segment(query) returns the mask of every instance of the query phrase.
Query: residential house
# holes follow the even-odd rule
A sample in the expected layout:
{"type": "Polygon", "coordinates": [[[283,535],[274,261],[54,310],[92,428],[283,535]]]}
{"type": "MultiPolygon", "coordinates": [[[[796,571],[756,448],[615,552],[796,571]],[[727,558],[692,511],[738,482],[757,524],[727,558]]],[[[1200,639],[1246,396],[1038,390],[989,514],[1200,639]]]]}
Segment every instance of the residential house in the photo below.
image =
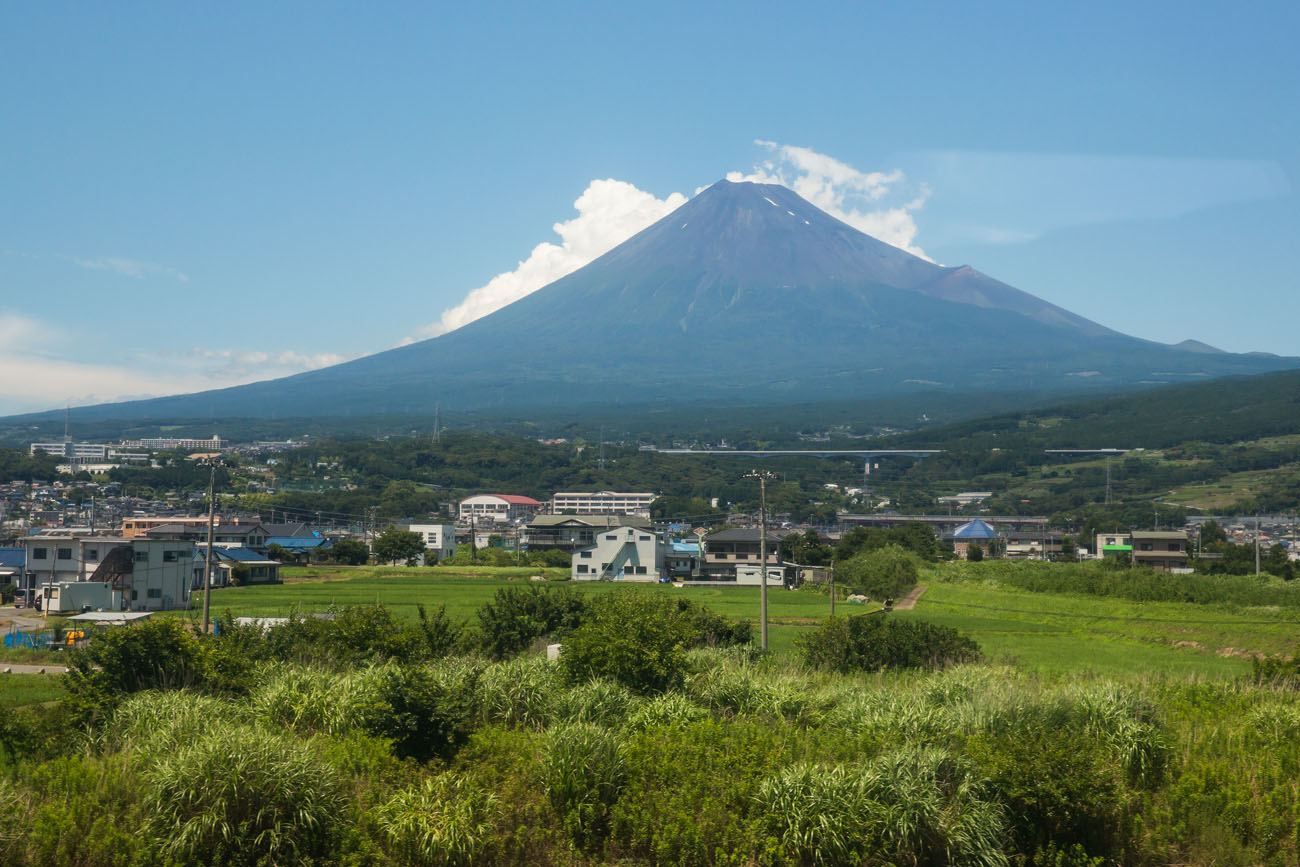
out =
{"type": "Polygon", "coordinates": [[[23,538],[30,584],[34,586],[37,604],[46,614],[91,609],[143,611],[182,608],[187,607],[193,570],[193,545],[182,540],[160,539],[127,539],[119,537],[38,535],[23,538]]]}
{"type": "MultiPolygon", "coordinates": [[[[269,532],[258,522],[250,523],[232,523],[216,525],[213,529],[213,540],[215,544],[229,545],[252,548],[264,554],[269,541],[269,532]]],[[[185,524],[168,524],[151,528],[145,532],[146,538],[155,539],[185,540],[197,544],[206,544],[208,536],[206,521],[203,525],[185,524]]]]}
{"type": "MultiPolygon", "coordinates": [[[[225,586],[281,583],[279,571],[281,564],[250,548],[240,547],[221,547],[213,544],[213,586],[225,586]]],[[[196,590],[202,587],[202,569],[194,586],[196,590]]],[[[196,557],[203,558],[205,551],[205,546],[196,550],[196,557]]]]}
{"type": "Polygon", "coordinates": [[[0,547],[0,585],[15,584],[17,598],[26,602],[30,599],[26,573],[26,549],[22,547],[0,547]]]}
{"type": "MultiPolygon", "coordinates": [[[[704,557],[703,564],[704,578],[733,581],[738,577],[737,569],[741,566],[758,566],[760,559],[760,530],[756,528],[739,528],[717,531],[707,536],[704,542],[704,557]]],[[[790,532],[778,529],[768,529],[767,534],[767,566],[780,568],[785,559],[781,542],[790,532]]]]}
{"type": "Polygon", "coordinates": [[[407,526],[408,531],[419,534],[424,541],[426,550],[424,558],[426,564],[435,563],[454,555],[456,551],[456,529],[453,524],[411,524],[407,526]]]}
{"type": "Polygon", "coordinates": [[[650,582],[657,581],[664,572],[665,547],[661,539],[651,530],[629,526],[621,526],[598,534],[594,545],[572,554],[571,577],[575,580],[617,580],[650,582]]]}
{"type": "Polygon", "coordinates": [[[1095,544],[1094,549],[1097,559],[1110,558],[1131,555],[1133,550],[1132,539],[1129,533],[1113,532],[1109,533],[1097,533],[1095,537],[1095,544]]]}
{"type": "Polygon", "coordinates": [[[988,523],[980,519],[976,519],[963,524],[954,531],[952,538],[954,552],[959,559],[969,559],[970,548],[977,545],[988,553],[991,544],[997,540],[998,536],[996,529],[988,523]]]}
{"type": "Polygon", "coordinates": [[[1132,564],[1145,566],[1162,571],[1177,571],[1187,569],[1189,541],[1186,531],[1131,531],[1132,564]]]}
{"type": "Polygon", "coordinates": [[[647,517],[620,515],[566,515],[552,514],[535,516],[524,526],[522,544],[529,551],[555,549],[573,551],[592,546],[598,533],[623,526],[651,529],[651,522],[647,517]]]}

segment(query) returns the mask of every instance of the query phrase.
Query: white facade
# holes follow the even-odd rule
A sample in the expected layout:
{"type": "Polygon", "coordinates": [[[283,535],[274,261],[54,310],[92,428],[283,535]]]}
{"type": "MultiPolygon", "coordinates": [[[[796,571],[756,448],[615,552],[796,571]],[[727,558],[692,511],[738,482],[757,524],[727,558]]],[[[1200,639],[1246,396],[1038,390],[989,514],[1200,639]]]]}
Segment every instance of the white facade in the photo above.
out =
{"type": "Polygon", "coordinates": [[[145,438],[134,440],[125,440],[120,444],[124,447],[131,447],[155,450],[190,449],[204,449],[212,451],[220,451],[224,445],[220,437],[214,434],[210,439],[188,438],[145,438]]]}
{"type": "Polygon", "coordinates": [[[657,495],[650,492],[623,492],[602,491],[598,492],[561,492],[554,495],[550,502],[550,510],[554,514],[597,515],[636,515],[649,518],[650,514],[650,507],[657,495]]]}
{"type": "Polygon", "coordinates": [[[52,456],[72,459],[105,462],[109,456],[109,446],[101,444],[67,441],[62,442],[42,443],[31,443],[29,450],[30,454],[44,453],[52,456]]]}
{"type": "Polygon", "coordinates": [[[431,560],[440,561],[455,554],[456,549],[455,528],[452,524],[412,524],[407,527],[409,532],[417,533],[424,539],[426,551],[425,558],[426,564],[431,560]]]}
{"type": "Polygon", "coordinates": [[[497,494],[485,494],[469,497],[461,501],[458,508],[458,514],[461,522],[468,522],[472,519],[477,522],[512,523],[530,518],[541,510],[541,502],[525,496],[497,494]]]}
{"type": "Polygon", "coordinates": [[[91,536],[52,536],[29,536],[22,540],[27,554],[29,581],[43,601],[42,608],[46,613],[79,610],[87,605],[97,608],[110,607],[117,610],[161,610],[187,607],[193,573],[193,544],[184,541],[137,539],[91,536]],[[115,566],[94,578],[106,559],[117,549],[124,549],[115,566]]]}
{"type": "Polygon", "coordinates": [[[616,580],[654,582],[664,573],[665,546],[660,538],[651,530],[633,527],[619,527],[597,534],[595,545],[577,552],[572,556],[571,577],[575,580],[616,580]]]}

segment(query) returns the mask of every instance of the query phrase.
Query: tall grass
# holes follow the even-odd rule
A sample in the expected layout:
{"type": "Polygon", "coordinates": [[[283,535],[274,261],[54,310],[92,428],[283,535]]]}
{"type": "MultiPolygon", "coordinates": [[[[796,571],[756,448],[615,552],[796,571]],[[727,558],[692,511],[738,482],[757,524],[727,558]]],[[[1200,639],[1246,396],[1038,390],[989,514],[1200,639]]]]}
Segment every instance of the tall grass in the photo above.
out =
{"type": "Polygon", "coordinates": [[[503,663],[494,664],[484,668],[478,680],[478,699],[485,721],[510,726],[542,729],[551,717],[557,695],[565,688],[555,665],[540,657],[520,657],[503,663]]]}
{"type": "Polygon", "coordinates": [[[151,692],[133,694],[115,708],[108,723],[100,732],[96,746],[103,750],[113,751],[129,750],[141,755],[146,760],[172,754],[182,747],[202,737],[225,730],[231,726],[249,720],[251,716],[246,706],[204,695],[185,691],[151,692]]]}
{"type": "Polygon", "coordinates": [[[626,780],[626,765],[617,733],[590,724],[578,723],[562,725],[548,731],[541,768],[546,794],[568,837],[578,847],[587,847],[600,841],[608,830],[609,812],[621,792],[626,780]]]}
{"type": "Polygon", "coordinates": [[[376,810],[375,819],[391,853],[403,863],[444,867],[454,867],[473,863],[482,856],[492,840],[499,803],[496,797],[452,774],[441,774],[424,781],[422,785],[403,789],[376,810]]]}
{"type": "Polygon", "coordinates": [[[301,863],[329,852],[346,804],[342,783],[328,766],[317,759],[307,745],[254,727],[236,726],[203,736],[170,755],[160,757],[144,774],[149,785],[147,830],[164,857],[188,863],[257,864],[301,863]]]}
{"type": "Polygon", "coordinates": [[[251,697],[252,709],[257,718],[274,728],[288,728],[300,734],[326,733],[341,734],[363,728],[379,709],[381,688],[385,669],[381,667],[362,668],[342,673],[296,666],[278,666],[270,669],[262,685],[255,689],[251,697]]]}

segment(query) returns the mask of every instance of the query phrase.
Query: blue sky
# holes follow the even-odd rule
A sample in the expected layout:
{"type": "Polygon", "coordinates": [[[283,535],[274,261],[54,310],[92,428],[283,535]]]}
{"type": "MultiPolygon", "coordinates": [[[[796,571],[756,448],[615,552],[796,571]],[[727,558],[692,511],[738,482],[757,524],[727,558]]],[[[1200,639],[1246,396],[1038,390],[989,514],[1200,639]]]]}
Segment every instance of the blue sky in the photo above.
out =
{"type": "Polygon", "coordinates": [[[723,175],[774,176],[819,192],[824,205],[946,265],[967,264],[1112,327],[1166,342],[1195,337],[1231,350],[1300,354],[1300,206],[1300,62],[1292,40],[1300,25],[1296,4],[699,3],[617,4],[142,4],[5,4],[0,20],[0,412],[251,381],[382,349],[441,330],[562,274],[723,175]]]}

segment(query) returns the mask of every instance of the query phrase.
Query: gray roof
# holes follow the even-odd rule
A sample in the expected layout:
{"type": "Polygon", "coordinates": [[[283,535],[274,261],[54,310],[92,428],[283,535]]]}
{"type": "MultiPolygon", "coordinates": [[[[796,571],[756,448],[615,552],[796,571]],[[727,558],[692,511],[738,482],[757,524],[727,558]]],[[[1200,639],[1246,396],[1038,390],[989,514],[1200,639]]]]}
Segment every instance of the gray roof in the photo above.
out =
{"type": "Polygon", "coordinates": [[[1140,538],[1160,540],[1187,540],[1189,535],[1184,531],[1151,531],[1135,530],[1130,533],[1131,537],[1135,539],[1140,538]]]}
{"type": "MultiPolygon", "coordinates": [[[[760,539],[760,528],[732,528],[709,534],[706,538],[707,543],[718,542],[751,542],[758,543],[760,539]]],[[[770,542],[779,541],[793,531],[769,528],[767,532],[767,537],[770,542]]]]}
{"type": "Polygon", "coordinates": [[[599,528],[606,528],[622,526],[630,526],[640,528],[648,528],[652,525],[649,519],[634,515],[553,515],[538,515],[528,522],[527,526],[541,528],[567,525],[584,526],[599,528]]]}

